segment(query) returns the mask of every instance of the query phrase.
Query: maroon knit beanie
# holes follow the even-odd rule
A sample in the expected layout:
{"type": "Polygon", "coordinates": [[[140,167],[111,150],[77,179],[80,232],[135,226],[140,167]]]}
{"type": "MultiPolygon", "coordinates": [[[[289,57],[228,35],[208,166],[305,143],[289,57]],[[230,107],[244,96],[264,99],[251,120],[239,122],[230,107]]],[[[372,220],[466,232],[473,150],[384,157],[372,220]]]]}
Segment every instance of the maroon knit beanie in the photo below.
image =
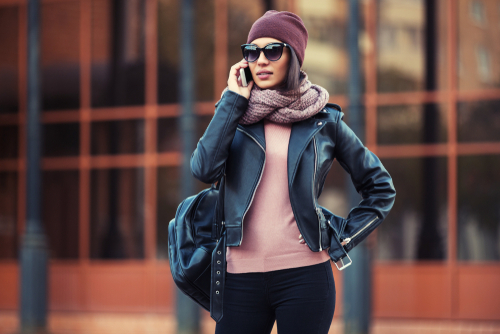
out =
{"type": "Polygon", "coordinates": [[[247,39],[247,43],[251,43],[254,39],[265,37],[274,38],[291,45],[297,56],[300,66],[302,66],[303,61],[308,38],[308,33],[300,17],[293,13],[285,11],[280,12],[273,10],[269,10],[264,15],[254,22],[251,28],[247,39]]]}

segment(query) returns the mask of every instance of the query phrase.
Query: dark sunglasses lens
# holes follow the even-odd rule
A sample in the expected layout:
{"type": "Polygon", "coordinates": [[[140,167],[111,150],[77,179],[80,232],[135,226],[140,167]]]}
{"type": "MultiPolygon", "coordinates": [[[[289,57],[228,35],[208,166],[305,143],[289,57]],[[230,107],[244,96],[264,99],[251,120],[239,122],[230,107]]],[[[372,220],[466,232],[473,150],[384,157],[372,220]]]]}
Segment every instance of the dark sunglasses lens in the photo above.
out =
{"type": "Polygon", "coordinates": [[[246,61],[252,62],[258,59],[260,51],[255,48],[251,46],[248,46],[244,48],[243,55],[246,61]]]}
{"type": "Polygon", "coordinates": [[[266,46],[266,47],[264,51],[265,55],[269,60],[274,61],[278,60],[281,56],[283,51],[283,46],[278,44],[273,44],[266,46]]]}

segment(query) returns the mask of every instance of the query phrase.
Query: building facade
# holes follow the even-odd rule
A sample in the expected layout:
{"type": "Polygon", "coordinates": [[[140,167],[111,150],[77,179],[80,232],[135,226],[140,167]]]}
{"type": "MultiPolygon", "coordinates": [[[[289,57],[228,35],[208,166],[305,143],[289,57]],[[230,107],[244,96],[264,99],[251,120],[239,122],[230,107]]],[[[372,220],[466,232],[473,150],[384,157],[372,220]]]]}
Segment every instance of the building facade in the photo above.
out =
{"type": "MultiPolygon", "coordinates": [[[[42,0],[41,60],[43,143],[43,220],[50,246],[49,310],[136,312],[174,312],[175,289],[169,270],[167,248],[167,226],[180,200],[181,143],[179,130],[180,0],[42,0]]],[[[500,0],[366,0],[362,2],[360,45],[363,80],[364,143],[381,158],[393,177],[398,194],[393,211],[368,242],[373,255],[373,317],[382,318],[500,320],[500,100],[500,0]]],[[[213,114],[214,106],[226,84],[229,67],[241,59],[240,44],[244,44],[251,24],[269,8],[296,12],[302,17],[310,34],[303,67],[312,82],[329,89],[330,101],[343,106],[349,124],[347,89],[350,60],[347,51],[348,0],[293,0],[267,1],[205,0],[195,2],[195,53],[197,134],[200,138],[213,114]]],[[[26,0],[0,0],[0,310],[16,310],[19,305],[19,245],[25,224],[27,9],[26,0]]],[[[347,216],[346,173],[334,162],[319,202],[337,214],[347,216]]],[[[342,275],[334,269],[337,289],[337,317],[342,314],[342,275]]],[[[197,182],[197,190],[207,186],[197,182]]]]}

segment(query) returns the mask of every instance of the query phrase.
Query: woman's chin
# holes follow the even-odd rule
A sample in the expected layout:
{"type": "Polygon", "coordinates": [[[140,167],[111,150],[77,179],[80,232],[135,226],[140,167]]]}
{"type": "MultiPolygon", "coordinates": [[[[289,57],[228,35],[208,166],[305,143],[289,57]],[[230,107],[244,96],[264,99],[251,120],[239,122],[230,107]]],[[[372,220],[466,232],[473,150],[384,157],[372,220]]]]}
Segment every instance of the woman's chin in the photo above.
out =
{"type": "Polygon", "coordinates": [[[255,81],[255,83],[259,88],[263,90],[264,89],[275,89],[276,85],[271,82],[267,81],[259,80],[259,82],[255,81]]]}

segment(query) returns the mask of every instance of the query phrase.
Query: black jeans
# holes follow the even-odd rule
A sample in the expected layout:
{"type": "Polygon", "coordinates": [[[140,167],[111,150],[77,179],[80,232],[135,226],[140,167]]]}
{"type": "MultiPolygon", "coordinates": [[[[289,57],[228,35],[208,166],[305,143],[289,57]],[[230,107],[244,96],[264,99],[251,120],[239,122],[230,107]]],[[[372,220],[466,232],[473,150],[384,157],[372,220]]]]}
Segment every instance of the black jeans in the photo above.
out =
{"type": "Polygon", "coordinates": [[[223,300],[223,317],[216,327],[216,334],[267,334],[271,332],[273,325],[276,319],[279,334],[328,334],[334,313],[336,293],[330,261],[315,265],[260,273],[227,274],[223,300]]]}

